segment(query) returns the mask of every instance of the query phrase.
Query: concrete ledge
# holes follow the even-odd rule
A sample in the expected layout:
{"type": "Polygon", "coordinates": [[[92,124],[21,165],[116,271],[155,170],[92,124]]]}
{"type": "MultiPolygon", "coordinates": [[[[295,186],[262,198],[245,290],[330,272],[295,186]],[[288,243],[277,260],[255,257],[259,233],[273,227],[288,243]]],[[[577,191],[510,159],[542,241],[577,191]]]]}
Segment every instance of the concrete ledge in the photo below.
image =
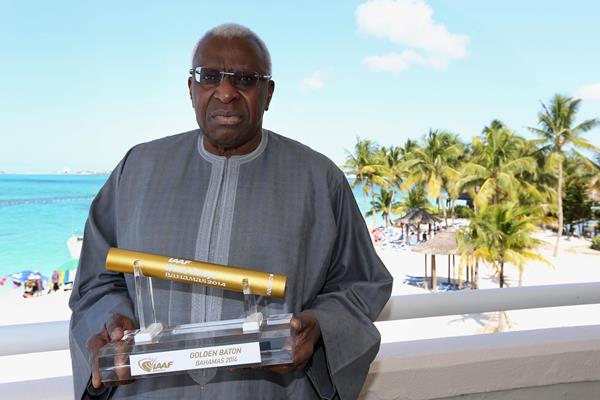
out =
{"type": "Polygon", "coordinates": [[[68,339],[69,335],[69,320],[65,321],[57,321],[37,323],[0,326],[0,356],[61,350],[68,349],[69,345],[68,339]],[[43,332],[42,338],[39,332],[43,332]]]}
{"type": "Polygon", "coordinates": [[[403,399],[418,400],[448,398],[455,396],[591,381],[600,381],[600,325],[501,333],[462,337],[446,338],[383,344],[371,369],[360,398],[364,400],[379,399],[403,399]]]}
{"type": "Polygon", "coordinates": [[[48,400],[72,400],[74,397],[72,376],[65,376],[63,377],[58,377],[45,379],[6,383],[0,384],[1,399],[22,400],[43,399],[48,400]]]}
{"type": "Polygon", "coordinates": [[[483,393],[448,398],[438,399],[436,400],[513,400],[517,399],[538,400],[598,400],[600,391],[600,382],[597,381],[593,382],[582,382],[527,388],[504,391],[483,393]]]}

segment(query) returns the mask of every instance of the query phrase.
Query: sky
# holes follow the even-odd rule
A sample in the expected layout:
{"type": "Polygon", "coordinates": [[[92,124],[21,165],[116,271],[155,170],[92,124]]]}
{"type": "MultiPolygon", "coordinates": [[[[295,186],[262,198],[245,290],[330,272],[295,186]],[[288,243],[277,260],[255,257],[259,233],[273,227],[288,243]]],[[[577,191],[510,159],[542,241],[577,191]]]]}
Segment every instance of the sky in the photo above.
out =
{"type": "MultiPolygon", "coordinates": [[[[263,38],[271,52],[276,89],[270,108],[265,114],[263,127],[300,141],[341,164],[359,137],[372,139],[381,145],[402,145],[408,138],[419,139],[431,129],[445,129],[468,141],[494,119],[499,119],[520,134],[532,138],[526,127],[536,125],[542,102],[547,103],[555,93],[582,98],[578,121],[600,116],[600,46],[599,1],[517,0],[490,1],[470,0],[276,1],[180,1],[176,2],[132,1],[0,1],[0,171],[111,170],[132,145],[197,128],[186,84],[192,49],[204,32],[221,23],[234,22],[246,25],[263,38]]],[[[600,147],[600,127],[585,136],[600,147]]]]}

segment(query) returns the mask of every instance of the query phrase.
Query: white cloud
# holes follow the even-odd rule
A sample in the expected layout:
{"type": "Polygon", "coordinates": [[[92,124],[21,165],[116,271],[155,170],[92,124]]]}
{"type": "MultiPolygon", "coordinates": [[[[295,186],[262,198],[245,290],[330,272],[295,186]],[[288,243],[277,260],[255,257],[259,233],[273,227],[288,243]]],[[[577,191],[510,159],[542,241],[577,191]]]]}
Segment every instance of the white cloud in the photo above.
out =
{"type": "Polygon", "coordinates": [[[397,74],[408,68],[410,64],[429,65],[437,68],[446,67],[446,61],[442,59],[438,59],[431,57],[427,58],[421,54],[409,49],[400,53],[392,52],[382,56],[370,56],[365,58],[362,62],[370,68],[377,71],[388,71],[397,74]]]}
{"type": "Polygon", "coordinates": [[[365,58],[364,63],[370,67],[379,70],[385,70],[397,73],[407,68],[412,64],[428,65],[437,68],[445,68],[450,61],[466,57],[468,53],[467,48],[470,38],[466,35],[450,33],[444,25],[433,20],[433,9],[423,0],[369,0],[358,7],[356,11],[356,18],[359,32],[371,36],[387,40],[404,48],[402,52],[395,52],[382,56],[373,56],[365,58]]]}
{"type": "Polygon", "coordinates": [[[317,70],[310,76],[306,78],[301,81],[301,87],[306,90],[317,90],[323,88],[325,84],[325,79],[329,77],[331,71],[327,70],[317,70]]]}
{"type": "Polygon", "coordinates": [[[600,100],[600,83],[595,83],[597,84],[592,84],[583,86],[578,89],[575,96],[584,100],[600,100]]]}

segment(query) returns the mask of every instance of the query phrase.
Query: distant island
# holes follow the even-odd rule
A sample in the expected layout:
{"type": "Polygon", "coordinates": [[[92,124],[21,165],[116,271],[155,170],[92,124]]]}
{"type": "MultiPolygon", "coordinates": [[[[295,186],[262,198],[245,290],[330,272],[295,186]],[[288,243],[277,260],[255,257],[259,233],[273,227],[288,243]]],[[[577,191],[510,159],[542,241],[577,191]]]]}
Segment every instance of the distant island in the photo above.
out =
{"type": "Polygon", "coordinates": [[[0,174],[28,175],[108,175],[113,171],[109,170],[72,170],[68,168],[63,168],[65,169],[50,171],[28,171],[24,172],[10,171],[1,171],[0,169],[0,174]]]}

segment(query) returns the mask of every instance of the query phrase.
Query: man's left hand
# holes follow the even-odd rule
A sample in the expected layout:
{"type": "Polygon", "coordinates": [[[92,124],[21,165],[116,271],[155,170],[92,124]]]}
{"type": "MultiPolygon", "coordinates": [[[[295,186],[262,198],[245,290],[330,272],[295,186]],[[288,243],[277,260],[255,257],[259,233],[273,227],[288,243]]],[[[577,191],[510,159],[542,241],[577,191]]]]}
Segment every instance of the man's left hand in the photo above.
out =
{"type": "Polygon", "coordinates": [[[295,345],[293,363],[279,366],[269,367],[268,370],[279,373],[290,373],[304,368],[310,360],[313,354],[314,348],[321,335],[319,324],[316,318],[311,314],[306,312],[302,312],[291,320],[292,337],[295,337],[295,345]]]}

